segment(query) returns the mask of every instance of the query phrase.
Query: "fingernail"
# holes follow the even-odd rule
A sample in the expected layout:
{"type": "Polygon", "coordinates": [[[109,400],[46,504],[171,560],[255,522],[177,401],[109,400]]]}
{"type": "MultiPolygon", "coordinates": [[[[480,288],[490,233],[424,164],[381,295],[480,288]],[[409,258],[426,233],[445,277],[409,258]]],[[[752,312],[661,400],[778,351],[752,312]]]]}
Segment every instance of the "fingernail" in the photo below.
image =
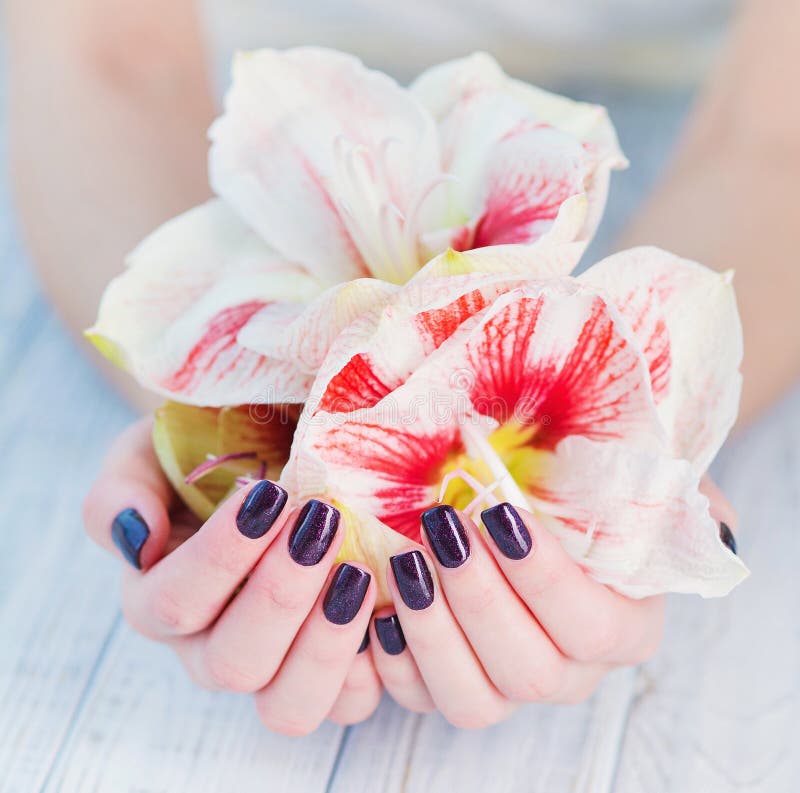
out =
{"type": "Polygon", "coordinates": [[[391,655],[397,655],[403,652],[406,646],[406,641],[398,618],[396,614],[385,617],[375,618],[375,628],[380,643],[384,651],[391,655]]]}
{"type": "Polygon", "coordinates": [[[352,621],[358,613],[362,605],[370,583],[371,578],[370,574],[363,570],[350,564],[345,563],[340,565],[333,577],[325,596],[323,603],[323,611],[328,621],[338,625],[343,625],[352,621]]]}
{"type": "Polygon", "coordinates": [[[370,635],[368,629],[365,634],[361,644],[358,650],[357,654],[363,653],[368,647],[370,643],[370,635]]]}
{"type": "Polygon", "coordinates": [[[467,560],[470,552],[468,538],[456,512],[450,505],[440,505],[427,510],[421,514],[421,520],[432,547],[440,563],[447,568],[454,568],[459,566],[467,560]]]}
{"type": "Polygon", "coordinates": [[[115,518],[112,524],[112,538],[114,543],[128,562],[137,569],[141,569],[140,555],[142,548],[150,534],[149,528],[140,514],[135,509],[129,508],[121,511],[115,518]]]}
{"type": "Polygon", "coordinates": [[[329,548],[337,530],[340,518],[339,511],[326,503],[316,500],[310,500],[302,509],[293,528],[289,540],[289,553],[293,560],[302,565],[309,566],[317,564],[323,557],[329,548]]]}
{"type": "Polygon", "coordinates": [[[481,514],[482,521],[501,553],[506,557],[513,560],[519,560],[525,558],[531,551],[532,543],[530,534],[516,509],[510,503],[502,503],[484,510],[481,514]]]}
{"type": "Polygon", "coordinates": [[[286,491],[278,485],[268,480],[264,480],[254,486],[242,504],[236,518],[236,525],[241,534],[253,540],[262,537],[273,525],[286,505],[288,498],[286,491]]]}
{"type": "Polygon", "coordinates": [[[723,522],[720,522],[720,530],[719,534],[721,540],[733,554],[737,554],[737,545],[733,533],[727,524],[723,522]]]}
{"type": "Polygon", "coordinates": [[[418,550],[392,556],[390,560],[394,576],[401,596],[406,606],[414,610],[423,610],[432,604],[434,596],[434,589],[432,576],[423,556],[418,550]]]}

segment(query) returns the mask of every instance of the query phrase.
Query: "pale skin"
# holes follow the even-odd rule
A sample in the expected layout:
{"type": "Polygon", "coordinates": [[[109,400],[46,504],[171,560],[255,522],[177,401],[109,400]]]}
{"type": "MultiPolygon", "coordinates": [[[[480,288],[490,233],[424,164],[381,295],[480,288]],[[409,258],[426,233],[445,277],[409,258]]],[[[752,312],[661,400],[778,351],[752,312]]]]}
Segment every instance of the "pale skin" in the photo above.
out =
{"type": "MultiPolygon", "coordinates": [[[[181,510],[155,459],[146,418],[118,438],[85,504],[88,534],[114,554],[110,525],[120,509],[135,508],[151,530],[141,552],[142,571],[126,566],[122,593],[125,614],[136,630],[173,648],[199,685],[252,692],[261,718],[270,729],[295,735],[311,731],[325,718],[352,724],[371,715],[384,687],[401,705],[422,712],[438,709],[455,725],[474,728],[503,720],[520,701],[574,702],[588,697],[610,667],[641,662],[656,650],[660,637],[664,599],[629,600],[588,578],[529,514],[523,515],[535,546],[526,559],[511,561],[463,515],[472,553],[457,570],[443,568],[426,546],[420,548],[434,577],[434,602],[421,612],[406,607],[388,569],[386,573],[394,603],[376,614],[398,613],[409,646],[396,656],[384,652],[369,618],[375,599],[375,575],[357,616],[345,626],[331,625],[321,609],[343,529],[319,564],[300,570],[288,555],[286,537],[301,504],[288,504],[266,536],[252,541],[236,530],[235,515],[248,490],[236,493],[202,528],[181,510]],[[368,651],[357,653],[368,622],[372,639],[368,651]]],[[[91,325],[101,291],[133,244],[162,221],[207,197],[204,131],[214,114],[199,23],[193,0],[157,3],[153,0],[7,0],[11,85],[12,165],[21,218],[46,290],[73,332],[91,325]]],[[[785,76],[796,71],[795,43],[800,30],[800,2],[761,0],[744,8],[724,57],[703,91],[670,171],[624,237],[624,245],[652,242],[720,269],[734,269],[746,341],[742,417],[750,420],[798,378],[800,342],[794,317],[800,274],[794,260],[800,243],[794,194],[800,175],[800,106],[786,93],[785,76]]],[[[705,479],[714,517],[736,529],[735,514],[720,492],[705,479]]],[[[139,407],[151,401],[116,374],[115,383],[139,407]]]]}

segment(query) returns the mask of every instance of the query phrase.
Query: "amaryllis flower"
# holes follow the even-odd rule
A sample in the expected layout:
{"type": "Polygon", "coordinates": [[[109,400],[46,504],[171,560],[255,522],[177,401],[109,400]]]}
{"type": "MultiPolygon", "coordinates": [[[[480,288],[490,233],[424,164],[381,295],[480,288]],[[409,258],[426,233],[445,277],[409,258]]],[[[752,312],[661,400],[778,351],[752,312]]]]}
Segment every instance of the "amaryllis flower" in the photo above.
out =
{"type": "Polygon", "coordinates": [[[746,576],[746,567],[721,541],[698,481],[735,420],[740,388],[741,332],[730,278],[657,249],[641,248],[611,256],[577,278],[484,273],[513,267],[513,262],[490,262],[505,252],[486,250],[479,255],[447,253],[401,291],[389,306],[350,326],[333,345],[302,414],[283,481],[297,494],[323,496],[341,507],[347,519],[347,557],[359,556],[382,572],[387,555],[409,539],[419,540],[419,513],[441,501],[474,514],[489,504],[504,500],[531,510],[593,577],[635,597],[670,591],[723,595],[746,576]],[[429,276],[446,271],[468,275],[429,276]]]}
{"type": "Polygon", "coordinates": [[[508,78],[488,55],[478,55],[433,68],[407,89],[350,56],[330,50],[303,48],[281,52],[267,50],[237,56],[223,116],[211,127],[210,182],[218,197],[165,224],[131,254],[126,271],[109,286],[89,338],[147,387],[180,403],[216,407],[255,403],[302,402],[331,342],[354,318],[383,303],[430,258],[450,247],[460,250],[519,243],[556,249],[549,259],[562,273],[571,270],[602,214],[611,169],[625,164],[604,109],[571,101],[508,78]]]}

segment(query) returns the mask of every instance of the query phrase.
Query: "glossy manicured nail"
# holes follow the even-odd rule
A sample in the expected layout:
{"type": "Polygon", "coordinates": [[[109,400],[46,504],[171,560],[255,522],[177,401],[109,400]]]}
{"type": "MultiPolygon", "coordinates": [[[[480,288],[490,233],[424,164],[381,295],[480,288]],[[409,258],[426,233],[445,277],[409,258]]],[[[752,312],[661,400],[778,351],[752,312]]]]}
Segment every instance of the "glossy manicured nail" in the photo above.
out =
{"type": "Polygon", "coordinates": [[[112,538],[114,543],[128,562],[137,569],[141,569],[140,555],[142,548],[150,534],[149,528],[140,514],[132,508],[128,508],[121,511],[115,518],[112,525],[112,538]]]}
{"type": "Polygon", "coordinates": [[[364,637],[358,650],[358,654],[364,653],[368,647],[370,643],[370,638],[369,629],[365,633],[364,637]]]}
{"type": "Polygon", "coordinates": [[[242,504],[236,518],[236,525],[241,534],[252,539],[260,538],[272,527],[287,503],[288,496],[285,490],[267,479],[254,486],[242,504]]]}
{"type": "Polygon", "coordinates": [[[332,579],[325,596],[323,603],[323,611],[328,621],[338,625],[343,625],[352,621],[358,613],[362,605],[370,583],[371,578],[370,574],[363,570],[350,564],[344,563],[339,566],[332,579]]]}
{"type": "Polygon", "coordinates": [[[382,647],[385,652],[391,655],[397,655],[403,652],[406,646],[406,641],[398,618],[396,614],[389,615],[391,616],[375,618],[375,627],[377,636],[382,647]]]}
{"type": "Polygon", "coordinates": [[[326,503],[316,500],[310,500],[302,509],[293,528],[289,540],[289,552],[293,560],[299,564],[306,566],[316,565],[323,557],[329,548],[337,530],[340,518],[339,511],[326,503]]]}
{"type": "Polygon", "coordinates": [[[530,553],[532,546],[531,536],[516,509],[510,503],[502,503],[484,510],[481,514],[482,520],[488,532],[503,555],[511,560],[519,560],[524,558],[530,553]]]}
{"type": "Polygon", "coordinates": [[[421,610],[430,606],[434,598],[434,589],[432,576],[423,556],[419,551],[415,550],[391,557],[390,561],[399,592],[406,606],[414,610],[421,610]]]}
{"type": "Polygon", "coordinates": [[[727,524],[723,522],[720,522],[720,531],[719,533],[721,541],[725,544],[732,553],[737,554],[737,545],[733,533],[727,524]]]}
{"type": "Polygon", "coordinates": [[[432,547],[439,561],[444,567],[451,568],[458,567],[466,561],[470,552],[469,543],[466,532],[455,510],[449,505],[440,505],[427,510],[421,514],[421,520],[432,547]]]}

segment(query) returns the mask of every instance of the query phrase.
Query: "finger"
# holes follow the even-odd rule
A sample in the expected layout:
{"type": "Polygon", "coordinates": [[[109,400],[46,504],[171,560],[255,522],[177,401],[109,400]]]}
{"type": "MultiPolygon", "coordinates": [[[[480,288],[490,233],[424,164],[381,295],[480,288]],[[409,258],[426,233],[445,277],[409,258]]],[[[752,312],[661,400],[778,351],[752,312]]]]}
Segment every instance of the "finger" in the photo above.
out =
{"type": "Polygon", "coordinates": [[[474,524],[447,504],[428,509],[422,516],[423,534],[435,560],[436,569],[449,606],[490,679],[506,698],[519,702],[544,701],[561,689],[568,662],[510,586],[482,541],[474,524]]]}
{"type": "Polygon", "coordinates": [[[409,710],[420,713],[429,713],[435,710],[435,706],[412,655],[408,648],[397,614],[389,608],[384,608],[376,612],[370,628],[370,647],[377,672],[387,691],[398,704],[409,710]]]}
{"type": "Polygon", "coordinates": [[[738,528],[738,517],[733,507],[718,487],[709,476],[705,474],[700,481],[700,490],[709,498],[711,515],[720,524],[720,539],[735,555],[737,552],[737,544],[735,538],[735,534],[738,528]]]}
{"type": "Polygon", "coordinates": [[[732,530],[736,530],[738,526],[738,520],[736,512],[733,507],[719,488],[709,476],[706,475],[701,478],[699,490],[708,497],[710,504],[710,510],[712,517],[727,524],[732,530]]]}
{"type": "Polygon", "coordinates": [[[383,689],[370,652],[368,651],[369,635],[367,630],[356,658],[352,662],[339,695],[329,713],[328,718],[337,724],[346,725],[356,724],[369,718],[379,705],[383,689]]]}
{"type": "Polygon", "coordinates": [[[577,704],[585,701],[592,696],[605,676],[615,668],[610,665],[582,663],[573,663],[568,666],[561,689],[546,701],[551,704],[577,704]]]}
{"type": "Polygon", "coordinates": [[[431,572],[432,563],[425,553],[415,548],[392,557],[387,574],[387,579],[404,635],[422,677],[437,708],[450,723],[460,728],[481,728],[496,723],[508,716],[512,709],[511,703],[501,695],[486,675],[471,646],[455,619],[431,572]]]}
{"type": "Polygon", "coordinates": [[[85,528],[90,537],[103,547],[122,557],[137,569],[148,569],[164,554],[170,532],[169,509],[176,496],[163,473],[152,446],[152,417],[137,422],[124,431],[113,444],[93,485],[83,502],[83,519],[85,528]]]}
{"type": "Polygon", "coordinates": [[[143,575],[132,570],[123,577],[123,610],[130,623],[139,631],[153,638],[194,633],[204,629],[216,618],[241,582],[247,575],[282,528],[288,514],[286,492],[276,484],[263,480],[238,491],[228,498],[198,531],[170,554],[164,557],[143,575]]]}
{"type": "Polygon", "coordinates": [[[592,579],[567,553],[558,540],[542,527],[531,514],[504,503],[483,511],[482,518],[488,534],[485,541],[505,577],[563,654],[575,660],[610,663],[637,663],[650,656],[657,647],[662,628],[664,607],[663,598],[657,597],[635,600],[625,597],[592,579]]]}
{"type": "Polygon", "coordinates": [[[366,569],[345,562],[337,567],[301,629],[278,673],[267,687],[256,693],[256,706],[262,722],[269,728],[282,734],[302,735],[312,732],[320,725],[336,702],[364,635],[375,600],[376,586],[372,576],[366,569]]]}
{"type": "Polygon", "coordinates": [[[267,685],[278,671],[288,651],[322,591],[343,539],[344,532],[339,530],[340,514],[334,507],[313,499],[288,520],[282,533],[263,555],[244,586],[211,628],[206,653],[206,663],[213,678],[225,688],[241,691],[255,691],[267,685]]]}

